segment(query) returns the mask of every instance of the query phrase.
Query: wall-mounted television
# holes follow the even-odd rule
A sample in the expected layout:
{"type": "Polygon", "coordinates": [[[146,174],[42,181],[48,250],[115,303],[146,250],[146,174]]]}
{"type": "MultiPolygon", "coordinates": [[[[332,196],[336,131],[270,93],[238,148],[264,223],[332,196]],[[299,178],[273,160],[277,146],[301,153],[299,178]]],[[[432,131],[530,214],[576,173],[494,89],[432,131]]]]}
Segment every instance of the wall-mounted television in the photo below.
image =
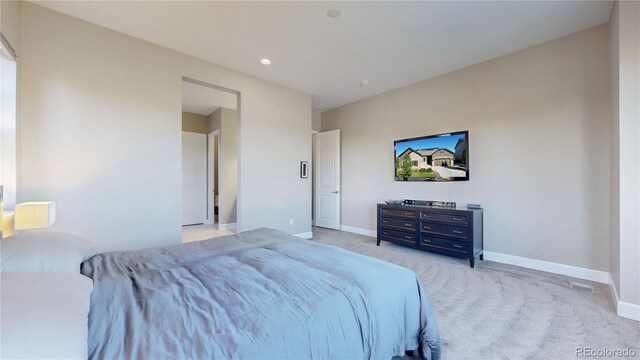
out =
{"type": "Polygon", "coordinates": [[[394,141],[394,168],[396,181],[430,181],[434,182],[457,181],[464,181],[469,180],[469,146],[468,131],[455,132],[398,140],[394,141]]]}

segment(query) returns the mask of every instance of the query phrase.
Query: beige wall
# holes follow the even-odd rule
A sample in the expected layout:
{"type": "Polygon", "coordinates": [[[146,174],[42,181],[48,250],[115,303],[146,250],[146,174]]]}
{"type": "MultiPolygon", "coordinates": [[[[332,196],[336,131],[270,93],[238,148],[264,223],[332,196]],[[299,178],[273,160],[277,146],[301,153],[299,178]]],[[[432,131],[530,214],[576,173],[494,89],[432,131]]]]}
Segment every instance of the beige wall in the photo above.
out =
{"type": "Polygon", "coordinates": [[[182,111],[182,131],[198,133],[205,134],[209,134],[209,117],[203,115],[182,111]]]}
{"type": "Polygon", "coordinates": [[[220,161],[218,174],[219,214],[218,220],[220,224],[229,224],[236,223],[237,219],[237,153],[238,137],[237,130],[238,126],[237,111],[225,108],[220,108],[209,116],[209,127],[210,131],[219,130],[220,152],[219,157],[220,161]]]}
{"type": "MultiPolygon", "coordinates": [[[[635,316],[639,320],[638,307],[640,303],[640,183],[640,109],[640,2],[615,2],[610,24],[611,82],[612,152],[611,156],[612,168],[611,182],[612,184],[611,195],[612,200],[611,215],[611,274],[621,302],[636,305],[635,316]]],[[[618,303],[618,314],[622,312],[618,303]]]]}
{"type": "Polygon", "coordinates": [[[3,0],[0,3],[0,30],[19,56],[21,52],[21,1],[3,0]]]}
{"type": "Polygon", "coordinates": [[[609,24],[610,78],[610,88],[611,104],[610,108],[611,118],[611,176],[610,181],[611,185],[610,192],[611,201],[610,216],[611,221],[610,234],[610,273],[617,292],[620,287],[620,265],[619,230],[620,192],[619,183],[620,179],[619,152],[619,105],[619,63],[619,35],[618,31],[619,25],[619,5],[616,0],[613,5],[613,8],[609,24]]]}
{"type": "Polygon", "coordinates": [[[238,221],[241,231],[266,226],[292,233],[310,232],[310,212],[311,190],[308,182],[298,176],[299,160],[310,160],[311,96],[244,74],[25,2],[22,6],[22,42],[23,62],[20,160],[19,201],[42,200],[57,200],[56,229],[75,232],[97,242],[101,250],[128,249],[179,243],[181,238],[181,93],[183,76],[239,91],[241,95],[240,140],[238,158],[239,173],[248,175],[239,178],[238,221]],[[267,204],[268,212],[255,203],[267,204]],[[294,218],[294,226],[289,226],[289,218],[294,218]],[[264,148],[265,140],[274,145],[264,148]]]}
{"type": "Polygon", "coordinates": [[[502,57],[322,113],[322,130],[342,129],[342,224],[372,230],[376,227],[376,203],[386,199],[403,198],[454,201],[461,204],[480,203],[485,208],[484,225],[485,250],[609,272],[609,197],[610,129],[607,25],[602,25],[502,57]],[[410,183],[394,181],[393,140],[469,129],[470,181],[446,183],[410,183]]]}
{"type": "MultiPolygon", "coordinates": [[[[17,167],[20,157],[18,150],[19,142],[17,135],[20,130],[20,123],[5,122],[2,126],[2,138],[0,146],[2,154],[2,165],[0,171],[0,178],[4,188],[4,206],[5,210],[13,209],[16,203],[18,196],[19,189],[17,185],[20,177],[19,169],[17,167]]],[[[21,114],[20,107],[20,85],[22,68],[21,64],[22,60],[21,33],[21,1],[6,1],[0,1],[0,30],[16,53],[16,90],[15,99],[16,107],[13,111],[10,109],[3,109],[3,115],[10,119],[12,118],[19,119],[21,114]]],[[[10,99],[11,94],[4,98],[5,103],[15,101],[10,99]]]]}
{"type": "Polygon", "coordinates": [[[312,113],[312,130],[315,131],[321,131],[322,128],[321,123],[321,113],[317,111],[314,110],[312,113]]]}

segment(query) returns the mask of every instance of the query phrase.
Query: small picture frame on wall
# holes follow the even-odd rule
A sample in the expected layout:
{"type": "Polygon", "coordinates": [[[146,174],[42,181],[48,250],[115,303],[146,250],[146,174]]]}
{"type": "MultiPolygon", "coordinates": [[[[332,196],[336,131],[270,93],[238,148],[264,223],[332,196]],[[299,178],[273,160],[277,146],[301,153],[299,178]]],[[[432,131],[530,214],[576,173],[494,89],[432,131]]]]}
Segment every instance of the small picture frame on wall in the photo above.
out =
{"type": "Polygon", "coordinates": [[[308,167],[309,163],[306,161],[301,161],[300,164],[300,177],[303,178],[308,178],[308,167]]]}

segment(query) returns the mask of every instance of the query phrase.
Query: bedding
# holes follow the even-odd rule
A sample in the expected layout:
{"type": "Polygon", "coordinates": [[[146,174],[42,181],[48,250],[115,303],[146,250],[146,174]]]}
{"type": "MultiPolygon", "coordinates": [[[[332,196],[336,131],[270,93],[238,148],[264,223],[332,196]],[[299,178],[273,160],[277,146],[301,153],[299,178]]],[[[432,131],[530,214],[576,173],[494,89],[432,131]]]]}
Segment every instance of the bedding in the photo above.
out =
{"type": "Polygon", "coordinates": [[[92,280],[78,273],[51,272],[25,273],[0,273],[0,359],[86,359],[87,355],[88,317],[92,287],[92,280]]]}
{"type": "Polygon", "coordinates": [[[399,266],[334,247],[305,240],[272,229],[260,229],[235,235],[173,246],[135,251],[103,253],[82,263],[82,273],[94,280],[89,319],[89,359],[220,359],[224,358],[265,359],[362,359],[367,358],[386,359],[419,348],[422,359],[440,359],[440,341],[432,311],[414,272],[399,266]]]}
{"type": "Polygon", "coordinates": [[[0,272],[69,272],[79,274],[81,262],[96,254],[97,250],[93,243],[79,236],[70,233],[47,230],[31,230],[22,232],[0,240],[0,272]]]}

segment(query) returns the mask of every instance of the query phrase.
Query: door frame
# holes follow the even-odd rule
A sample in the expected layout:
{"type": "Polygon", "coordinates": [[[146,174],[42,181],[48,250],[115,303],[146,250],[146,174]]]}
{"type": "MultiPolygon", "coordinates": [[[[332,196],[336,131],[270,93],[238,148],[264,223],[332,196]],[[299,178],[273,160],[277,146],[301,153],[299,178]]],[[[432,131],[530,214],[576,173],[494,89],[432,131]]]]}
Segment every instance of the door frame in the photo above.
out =
{"type": "MultiPolygon", "coordinates": [[[[217,164],[218,175],[217,184],[219,191],[220,189],[220,173],[221,169],[220,164],[221,155],[220,150],[221,150],[220,141],[220,129],[207,133],[207,205],[207,224],[215,224],[215,217],[214,210],[215,202],[213,181],[217,181],[214,178],[214,165],[217,164]],[[212,155],[212,148],[214,140],[217,135],[217,158],[215,164],[212,155]]],[[[218,190],[219,204],[222,200],[222,195],[218,190]]]]}
{"type": "MultiPolygon", "coordinates": [[[[236,104],[237,117],[236,121],[237,131],[237,189],[236,228],[238,232],[242,229],[241,223],[242,221],[242,205],[243,201],[242,196],[243,192],[241,178],[241,166],[242,152],[241,144],[243,137],[241,129],[242,119],[242,92],[233,89],[199,80],[182,75],[181,80],[183,82],[187,82],[198,85],[229,93],[236,95],[237,106],[236,104]]],[[[223,199],[222,195],[219,193],[219,205],[222,203],[223,199]]],[[[220,147],[218,147],[218,160],[220,160],[220,147]]],[[[220,135],[218,138],[218,146],[220,146],[220,135]]],[[[220,169],[219,167],[218,177],[220,180],[220,169]]],[[[220,191],[220,181],[218,184],[218,188],[220,191]]],[[[210,193],[207,199],[212,198],[210,193]]],[[[218,166],[220,166],[220,161],[218,161],[218,166]]],[[[207,142],[208,140],[208,133],[207,135],[207,142]]]]}
{"type": "Polygon", "coordinates": [[[339,128],[334,130],[324,131],[316,133],[315,146],[316,151],[315,158],[316,165],[314,165],[314,176],[316,176],[315,187],[315,226],[318,226],[319,209],[320,185],[319,180],[321,176],[318,170],[319,166],[319,151],[318,151],[320,144],[318,137],[325,133],[337,133],[339,153],[334,163],[337,169],[338,175],[337,177],[338,183],[336,196],[338,197],[337,206],[337,224],[336,228],[328,227],[334,229],[341,230],[342,224],[341,210],[342,204],[342,188],[341,181],[342,183],[341,168],[341,132],[339,128]]]}
{"type": "Polygon", "coordinates": [[[315,226],[316,208],[316,166],[316,135],[321,131],[313,130],[311,131],[312,145],[312,160],[310,168],[310,176],[312,183],[312,215],[311,222],[312,226],[315,226]]]}

